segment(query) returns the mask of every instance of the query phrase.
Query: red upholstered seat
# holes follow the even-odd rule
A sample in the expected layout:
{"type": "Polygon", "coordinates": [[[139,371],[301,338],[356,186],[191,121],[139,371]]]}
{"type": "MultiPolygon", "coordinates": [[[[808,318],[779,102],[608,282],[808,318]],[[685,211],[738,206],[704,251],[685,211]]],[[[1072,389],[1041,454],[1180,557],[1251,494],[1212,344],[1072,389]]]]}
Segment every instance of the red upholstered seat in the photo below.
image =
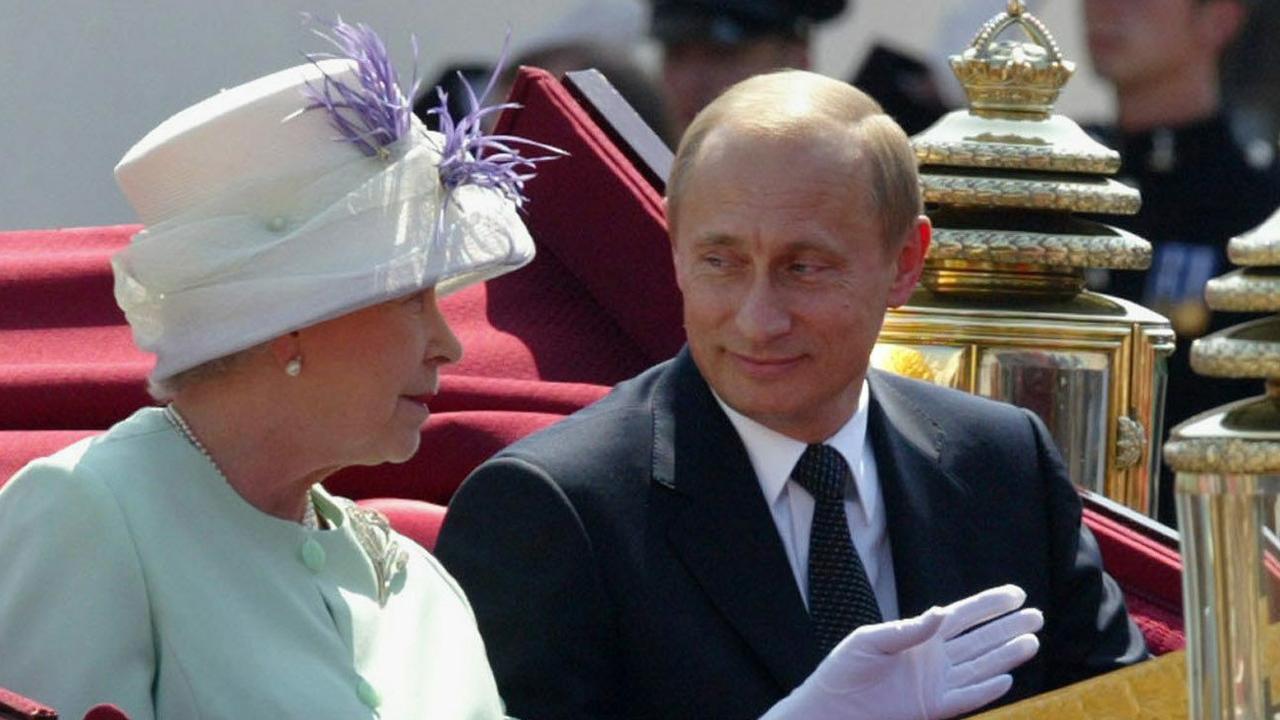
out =
{"type": "Polygon", "coordinates": [[[30,461],[50,454],[85,437],[102,432],[95,430],[0,430],[0,488],[4,485],[10,477],[30,461]]]}
{"type": "Polygon", "coordinates": [[[14,718],[14,720],[55,719],[59,716],[53,709],[0,686],[0,718],[14,718]]]}
{"type": "Polygon", "coordinates": [[[135,225],[0,233],[0,430],[31,429],[105,428],[147,402],[144,379],[152,360],[134,347],[122,313],[114,303],[109,259],[140,228],[135,225]]]}
{"type": "MultiPolygon", "coordinates": [[[[59,716],[54,709],[0,687],[0,718],[7,720],[56,720],[59,716]]],[[[113,704],[101,704],[90,708],[84,716],[84,720],[129,720],[129,716],[113,704]]]]}
{"type": "Polygon", "coordinates": [[[428,420],[422,431],[422,444],[418,453],[408,462],[401,464],[346,468],[325,481],[325,487],[337,494],[351,498],[386,497],[406,498],[446,504],[459,485],[472,470],[499,450],[523,436],[547,426],[563,417],[559,414],[501,411],[461,411],[438,414],[428,420]]]}
{"type": "Polygon", "coordinates": [[[0,248],[0,328],[123,325],[123,315],[112,300],[112,279],[108,268],[103,269],[112,254],[126,245],[139,225],[25,231],[4,233],[0,248]]]}
{"type": "MultiPolygon", "coordinates": [[[[638,348],[638,370],[675,355],[684,341],[680,293],[675,281],[661,192],[657,191],[559,81],[541,70],[522,68],[509,98],[523,105],[520,111],[503,114],[495,131],[515,134],[559,147],[571,156],[543,165],[526,190],[530,199],[527,222],[540,251],[533,264],[554,262],[567,273],[559,281],[571,278],[587,293],[594,306],[638,348]]],[[[490,284],[491,302],[518,302],[526,311],[546,285],[531,286],[540,273],[537,268],[502,277],[490,284]],[[523,290],[511,286],[529,282],[523,290]]],[[[571,342],[586,355],[609,351],[594,344],[590,335],[575,332],[571,342]]],[[[608,379],[610,385],[634,373],[608,379]]],[[[537,305],[539,314],[551,308],[537,305]]],[[[551,379],[586,379],[545,376],[551,379]]]]}
{"type": "Polygon", "coordinates": [[[433,549],[445,516],[446,508],[442,505],[426,502],[401,498],[371,498],[358,501],[361,506],[372,508],[382,512],[396,531],[413,540],[429,551],[433,549]]]}
{"type": "MultiPolygon", "coordinates": [[[[547,164],[528,186],[527,222],[539,253],[529,268],[445,298],[441,305],[467,351],[461,363],[447,369],[418,456],[405,465],[349,469],[328,483],[335,492],[359,498],[400,497],[375,500],[402,530],[431,546],[442,510],[403,501],[409,499],[443,504],[469,470],[507,443],[599,398],[611,385],[673,354],[684,340],[679,297],[672,270],[661,196],[556,79],[540,71],[523,69],[511,95],[524,109],[504,114],[497,129],[565,148],[571,157],[547,164]]],[[[111,294],[110,255],[129,241],[137,226],[0,233],[0,484],[26,461],[116,422],[149,402],[144,389],[151,359],[135,349],[111,294]]],[[[1181,645],[1180,572],[1175,545],[1091,506],[1085,518],[1097,535],[1108,567],[1126,592],[1130,608],[1156,651],[1181,645]]]]}
{"type": "Polygon", "coordinates": [[[448,375],[442,379],[440,393],[430,401],[431,410],[438,413],[471,410],[504,410],[522,412],[569,414],[597,400],[609,391],[609,386],[578,382],[555,382],[497,377],[475,377],[448,375]]]}
{"type": "Polygon", "coordinates": [[[1185,643],[1182,614],[1181,576],[1182,566],[1177,547],[1177,535],[1150,522],[1143,522],[1115,504],[1090,494],[1085,494],[1084,521],[1098,541],[1106,569],[1124,590],[1127,607],[1146,639],[1152,653],[1158,655],[1184,648],[1185,643]]]}
{"type": "Polygon", "coordinates": [[[1134,591],[1134,586],[1121,585],[1125,590],[1126,605],[1131,615],[1146,641],[1148,648],[1153,655],[1157,656],[1184,649],[1186,642],[1183,618],[1181,614],[1181,603],[1177,603],[1177,610],[1171,609],[1169,603],[1151,601],[1145,593],[1134,591]]]}
{"type": "Polygon", "coordinates": [[[129,720],[129,716],[114,705],[104,704],[95,706],[88,711],[84,717],[84,720],[129,720]]]}
{"type": "MultiPolygon", "coordinates": [[[[513,441],[553,423],[572,410],[590,403],[607,391],[604,386],[575,385],[559,400],[534,397],[526,399],[527,405],[555,410],[551,412],[532,412],[501,410],[467,410],[435,413],[422,427],[420,451],[406,463],[347,468],[325,480],[325,486],[333,493],[355,499],[371,497],[398,497],[446,504],[457,487],[476,466],[513,441]],[[574,396],[577,404],[570,406],[574,396]]],[[[102,432],[94,430],[0,430],[0,486],[29,461],[52,453],[78,440],[102,432]]],[[[557,384],[545,383],[552,389],[557,384]]]]}

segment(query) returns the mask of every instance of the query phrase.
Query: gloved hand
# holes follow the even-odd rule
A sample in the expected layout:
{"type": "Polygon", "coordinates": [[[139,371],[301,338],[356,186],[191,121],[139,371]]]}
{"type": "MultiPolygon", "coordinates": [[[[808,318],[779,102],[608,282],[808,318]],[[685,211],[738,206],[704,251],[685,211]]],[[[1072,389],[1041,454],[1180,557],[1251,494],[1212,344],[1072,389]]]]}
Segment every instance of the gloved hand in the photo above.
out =
{"type": "Polygon", "coordinates": [[[1004,695],[1013,684],[1009,671],[1035,656],[1040,644],[1034,633],[1043,626],[1043,614],[1035,608],[1016,610],[1026,601],[1025,591],[1014,585],[1004,585],[983,592],[913,618],[859,627],[839,643],[801,685],[769,710],[760,720],[941,720],[976,709],[1004,695]],[[1000,618],[969,632],[965,632],[995,618],[1000,618]]]}

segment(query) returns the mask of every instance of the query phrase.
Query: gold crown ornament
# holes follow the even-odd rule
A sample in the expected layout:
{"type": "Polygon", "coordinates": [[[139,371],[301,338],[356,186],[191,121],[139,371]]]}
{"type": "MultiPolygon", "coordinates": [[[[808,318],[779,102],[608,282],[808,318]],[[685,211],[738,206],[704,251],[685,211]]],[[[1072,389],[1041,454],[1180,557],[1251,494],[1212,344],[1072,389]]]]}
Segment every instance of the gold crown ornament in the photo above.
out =
{"type": "Polygon", "coordinates": [[[1055,41],[1041,20],[1026,12],[1022,0],[1009,0],[1007,11],[994,17],[984,24],[967,49],[960,55],[950,57],[952,70],[964,87],[971,111],[979,115],[1000,117],[1008,115],[1019,116],[1049,117],[1061,89],[1074,73],[1075,64],[1064,59],[1055,41]],[[1000,35],[1015,26],[1022,29],[1031,42],[997,39],[1000,35]]]}
{"type": "Polygon", "coordinates": [[[1137,213],[1141,203],[1139,191],[1107,177],[1119,170],[1119,153],[1095,141],[1072,119],[1053,113],[1053,104],[1074,70],[1043,23],[1025,10],[1022,0],[1010,0],[1005,11],[987,20],[962,54],[950,56],[952,69],[968,95],[968,108],[951,112],[912,140],[919,164],[922,190],[936,231],[922,283],[937,294],[974,296],[1008,292],[1021,296],[1069,298],[1084,290],[1084,269],[1144,269],[1150,264],[1151,244],[1133,234],[1075,215],[1079,213],[1124,215],[1137,213]]]}
{"type": "Polygon", "coordinates": [[[1110,177],[1120,168],[1120,155],[1091,137],[1071,118],[1052,112],[1054,102],[1074,71],[1041,21],[1026,12],[1021,1],[981,0],[994,14],[952,60],[952,68],[968,92],[968,106],[950,112],[912,139],[922,193],[934,233],[920,284],[908,303],[886,315],[873,361],[879,367],[1033,409],[1045,423],[1062,453],[1073,482],[1147,513],[1152,509],[1159,459],[1151,440],[1160,433],[1165,359],[1175,344],[1168,320],[1143,307],[1086,290],[1086,270],[1143,269],[1150,264],[1151,246],[1145,239],[1094,220],[1097,215],[1133,214],[1140,208],[1140,193],[1110,177]]]}

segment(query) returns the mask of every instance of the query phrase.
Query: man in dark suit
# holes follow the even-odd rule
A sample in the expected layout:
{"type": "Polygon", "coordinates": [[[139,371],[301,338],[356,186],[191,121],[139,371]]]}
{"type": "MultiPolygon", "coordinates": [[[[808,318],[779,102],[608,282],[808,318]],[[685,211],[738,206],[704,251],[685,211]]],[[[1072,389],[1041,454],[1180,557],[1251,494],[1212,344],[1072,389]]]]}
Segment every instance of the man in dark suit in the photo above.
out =
{"type": "MultiPolygon", "coordinates": [[[[1081,505],[1047,432],[1031,412],[868,370],[869,356],[887,309],[906,302],[920,274],[929,242],[912,151],[904,133],[864,93],[837,81],[794,71],[755,77],[735,85],[697,117],[679,146],[668,189],[668,219],[689,344],[678,356],[621,385],[599,403],[507,449],[475,471],[452,500],[436,552],[469,595],[509,712],[530,719],[566,717],[743,718],[771,717],[948,718],[998,697],[1019,698],[1141,660],[1146,652],[1115,584],[1103,573],[1094,539],[1081,525],[1081,505]],[[955,601],[1001,583],[1017,584],[1044,614],[1041,652],[994,693],[969,706],[931,704],[919,684],[904,689],[897,675],[821,706],[808,704],[816,687],[831,690],[832,668],[894,663],[895,649],[844,657],[873,629],[955,601]]],[[[946,647],[954,667],[935,654],[916,674],[949,678],[974,672],[966,652],[946,647]]],[[[1028,631],[996,627],[1001,620],[968,635],[996,632],[992,647],[1028,631]]]]}

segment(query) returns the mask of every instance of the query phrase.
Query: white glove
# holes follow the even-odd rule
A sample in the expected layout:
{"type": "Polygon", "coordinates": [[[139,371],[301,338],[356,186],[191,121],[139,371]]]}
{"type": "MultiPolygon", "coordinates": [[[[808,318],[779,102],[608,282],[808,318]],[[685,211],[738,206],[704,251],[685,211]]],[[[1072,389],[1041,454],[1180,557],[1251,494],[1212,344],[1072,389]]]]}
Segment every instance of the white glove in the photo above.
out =
{"type": "Polygon", "coordinates": [[[1040,643],[1034,634],[1044,625],[1041,611],[1031,608],[1015,611],[1026,601],[1025,591],[1014,585],[1002,585],[913,618],[859,627],[839,643],[801,685],[769,710],[760,720],[940,720],[972,711],[1004,695],[1012,685],[1011,670],[1035,656],[1040,643]],[[965,632],[995,618],[1000,618],[970,632],[965,632]]]}

